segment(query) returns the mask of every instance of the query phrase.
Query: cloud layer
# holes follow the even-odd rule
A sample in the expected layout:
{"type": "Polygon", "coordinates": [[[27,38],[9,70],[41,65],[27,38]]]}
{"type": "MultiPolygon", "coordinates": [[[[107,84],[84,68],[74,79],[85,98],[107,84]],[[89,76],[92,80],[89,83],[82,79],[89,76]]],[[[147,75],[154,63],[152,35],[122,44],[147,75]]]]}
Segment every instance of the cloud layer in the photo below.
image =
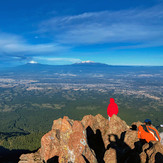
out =
{"type": "Polygon", "coordinates": [[[45,33],[49,33],[53,34],[54,39],[60,43],[71,44],[77,45],[75,44],[90,44],[113,43],[129,43],[127,42],[139,44],[140,47],[153,46],[161,46],[163,43],[163,15],[162,4],[161,6],[157,6],[147,9],[135,9],[116,11],[108,11],[89,13],[84,13],[79,15],[56,17],[44,21],[40,24],[39,28],[39,32],[45,33]]]}
{"type": "Polygon", "coordinates": [[[14,54],[24,53],[33,54],[39,54],[47,52],[48,53],[60,51],[66,48],[59,45],[53,43],[45,44],[30,44],[21,37],[20,36],[6,33],[0,33],[0,52],[11,54],[13,53],[14,54]]]}

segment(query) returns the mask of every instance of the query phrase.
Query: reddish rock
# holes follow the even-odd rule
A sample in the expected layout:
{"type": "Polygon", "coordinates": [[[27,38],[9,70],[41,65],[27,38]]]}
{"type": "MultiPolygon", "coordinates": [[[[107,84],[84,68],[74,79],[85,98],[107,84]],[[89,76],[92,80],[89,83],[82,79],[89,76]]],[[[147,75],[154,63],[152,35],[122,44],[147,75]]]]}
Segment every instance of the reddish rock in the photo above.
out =
{"type": "MultiPolygon", "coordinates": [[[[139,141],[137,137],[137,131],[127,125],[125,121],[121,120],[117,115],[113,115],[110,121],[99,114],[95,116],[89,115],[85,116],[81,121],[76,121],[72,120],[65,116],[63,119],[54,120],[53,123],[52,130],[43,136],[41,140],[41,147],[39,151],[35,153],[23,155],[20,158],[20,163],[24,163],[43,162],[53,162],[66,163],[70,162],[75,163],[82,163],[86,162],[95,163],[99,162],[103,163],[128,162],[132,161],[133,159],[140,163],[140,161],[145,162],[148,158],[149,163],[153,163],[156,159],[160,159],[162,156],[163,146],[158,142],[154,142],[152,147],[149,148],[148,144],[144,145],[141,150],[138,148],[137,143],[139,144],[139,141]]],[[[139,122],[136,122],[132,125],[138,126],[143,123],[139,122]]]]}
{"type": "Polygon", "coordinates": [[[111,118],[109,122],[109,129],[107,133],[109,135],[110,134],[114,134],[118,136],[120,139],[121,133],[122,133],[126,131],[127,130],[129,130],[129,126],[127,125],[125,121],[121,120],[119,117],[114,114],[111,118]]]}
{"type": "Polygon", "coordinates": [[[163,146],[160,142],[154,141],[153,141],[148,144],[147,142],[143,147],[143,151],[140,155],[140,157],[142,162],[155,163],[155,162],[158,163],[162,163],[163,161],[163,146]]]}
{"type": "Polygon", "coordinates": [[[138,136],[137,131],[129,130],[127,130],[125,134],[124,141],[131,149],[134,149],[135,147],[135,142],[139,141],[138,137],[137,134],[138,136]]]}
{"type": "Polygon", "coordinates": [[[105,163],[117,163],[117,161],[116,150],[111,148],[112,149],[107,150],[105,153],[104,159],[105,163]]]}
{"type": "Polygon", "coordinates": [[[42,163],[43,162],[40,156],[40,151],[39,149],[36,153],[26,154],[22,154],[20,157],[21,162],[20,160],[19,163],[42,163]]]}
{"type": "Polygon", "coordinates": [[[96,160],[96,159],[93,155],[87,143],[86,134],[85,128],[84,128],[83,124],[79,121],[75,121],[71,120],[67,117],[62,118],[64,119],[59,119],[54,121],[53,123],[52,130],[41,138],[41,156],[42,160],[47,161],[55,156],[59,156],[59,162],[84,162],[84,155],[89,160],[96,160]]]}

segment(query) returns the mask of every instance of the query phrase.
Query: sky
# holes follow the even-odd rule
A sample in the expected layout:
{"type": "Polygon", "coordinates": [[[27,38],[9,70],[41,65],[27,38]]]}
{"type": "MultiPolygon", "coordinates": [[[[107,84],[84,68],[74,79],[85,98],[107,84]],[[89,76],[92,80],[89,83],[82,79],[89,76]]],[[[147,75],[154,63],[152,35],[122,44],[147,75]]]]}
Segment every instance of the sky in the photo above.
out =
{"type": "Polygon", "coordinates": [[[77,63],[85,61],[90,61],[108,64],[111,65],[130,65],[163,66],[163,0],[82,0],[0,0],[0,68],[9,67],[30,63],[37,63],[55,65],[60,65],[77,63]]]}

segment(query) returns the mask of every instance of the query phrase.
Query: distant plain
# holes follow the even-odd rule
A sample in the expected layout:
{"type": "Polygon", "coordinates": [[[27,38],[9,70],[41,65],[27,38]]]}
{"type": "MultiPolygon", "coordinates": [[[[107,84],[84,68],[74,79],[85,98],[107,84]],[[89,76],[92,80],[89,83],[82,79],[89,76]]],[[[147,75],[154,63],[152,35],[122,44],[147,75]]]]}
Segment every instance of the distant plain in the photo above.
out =
{"type": "MultiPolygon", "coordinates": [[[[72,119],[77,120],[81,120],[83,116],[91,114],[93,115],[100,114],[107,118],[107,106],[109,103],[109,98],[113,97],[118,105],[119,109],[118,117],[126,121],[129,126],[132,122],[139,121],[143,122],[147,118],[151,119],[154,126],[157,127],[162,123],[163,115],[163,67],[150,67],[110,66],[102,64],[78,64],[56,67],[58,66],[50,66],[35,64],[36,65],[28,64],[11,70],[1,71],[0,80],[0,118],[1,122],[0,129],[0,146],[9,150],[28,150],[33,151],[40,147],[40,140],[43,135],[50,130],[53,122],[53,120],[67,116],[72,119]]],[[[162,132],[162,128],[157,128],[162,132]]]]}

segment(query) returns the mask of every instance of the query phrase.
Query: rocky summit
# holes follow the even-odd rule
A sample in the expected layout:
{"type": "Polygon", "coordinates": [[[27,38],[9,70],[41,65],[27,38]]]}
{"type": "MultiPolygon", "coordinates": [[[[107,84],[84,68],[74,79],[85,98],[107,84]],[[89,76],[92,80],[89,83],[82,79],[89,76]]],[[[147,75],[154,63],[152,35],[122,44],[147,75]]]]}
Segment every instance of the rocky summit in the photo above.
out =
{"type": "Polygon", "coordinates": [[[147,143],[142,146],[137,136],[137,128],[142,122],[138,122],[134,123],[130,126],[127,125],[125,121],[121,120],[118,116],[114,115],[109,122],[106,118],[99,114],[95,116],[90,115],[84,116],[81,121],[71,120],[66,116],[62,119],[54,120],[52,130],[43,136],[41,140],[41,148],[35,153],[25,154],[21,155],[19,163],[83,163],[131,163],[129,162],[136,163],[159,163],[163,162],[163,145],[159,142],[154,142],[147,143]]]}

